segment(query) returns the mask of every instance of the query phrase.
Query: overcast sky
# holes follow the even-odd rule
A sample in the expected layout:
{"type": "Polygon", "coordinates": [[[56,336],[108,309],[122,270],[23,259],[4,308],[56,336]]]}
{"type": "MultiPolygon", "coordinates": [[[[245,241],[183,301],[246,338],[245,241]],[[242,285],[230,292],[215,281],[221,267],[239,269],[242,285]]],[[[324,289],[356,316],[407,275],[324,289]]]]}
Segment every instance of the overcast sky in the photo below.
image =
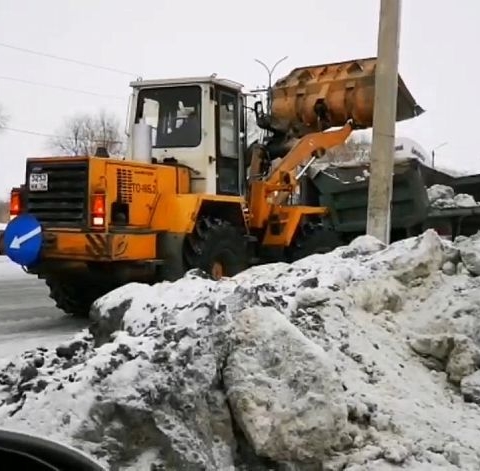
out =
{"type": "MultiPolygon", "coordinates": [[[[244,0],[240,2],[160,0],[0,0],[0,43],[66,57],[132,72],[132,76],[95,69],[29,54],[0,46],[0,77],[10,77],[78,89],[121,98],[91,96],[8,81],[0,78],[0,102],[10,117],[9,127],[47,134],[57,132],[64,118],[77,112],[93,112],[100,108],[115,112],[124,122],[130,81],[139,75],[146,79],[217,73],[252,88],[266,83],[265,71],[253,61],[256,57],[271,65],[286,54],[290,57],[277,68],[275,79],[298,66],[373,56],[377,53],[378,16],[380,0],[244,0]]],[[[419,104],[427,110],[425,114],[408,122],[397,125],[397,135],[415,139],[427,150],[448,141],[437,153],[438,164],[480,172],[477,107],[479,103],[477,57],[472,54],[480,41],[480,2],[476,0],[449,1],[445,0],[403,0],[399,72],[419,104]]],[[[23,180],[25,157],[49,155],[46,138],[7,130],[0,134],[0,197],[23,180]]]]}

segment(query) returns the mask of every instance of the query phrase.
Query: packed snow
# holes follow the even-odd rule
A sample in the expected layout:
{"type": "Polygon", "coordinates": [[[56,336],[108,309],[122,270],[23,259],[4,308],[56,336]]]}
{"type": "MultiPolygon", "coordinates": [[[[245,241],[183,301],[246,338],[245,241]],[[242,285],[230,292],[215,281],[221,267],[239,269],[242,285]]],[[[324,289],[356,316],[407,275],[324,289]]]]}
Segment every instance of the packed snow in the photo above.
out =
{"type": "Polygon", "coordinates": [[[37,433],[69,443],[98,458],[107,469],[287,471],[473,470],[480,469],[480,248],[480,234],[451,243],[429,230],[420,236],[386,246],[366,235],[326,255],[313,255],[292,264],[278,263],[251,268],[233,278],[214,282],[195,270],[176,282],[150,286],[134,283],[118,289],[97,300],[92,309],[93,326],[54,350],[39,349],[25,353],[17,362],[5,360],[0,368],[0,423],[5,427],[37,433]]]}
{"type": "Polygon", "coordinates": [[[3,279],[16,279],[23,278],[27,279],[29,275],[28,275],[23,271],[22,267],[18,265],[13,262],[6,256],[0,256],[0,281],[3,279]]]}
{"type": "Polygon", "coordinates": [[[453,188],[447,185],[435,184],[427,189],[427,192],[431,207],[440,209],[443,208],[468,208],[480,206],[480,203],[475,201],[475,200],[471,195],[462,193],[456,194],[453,188]]]}

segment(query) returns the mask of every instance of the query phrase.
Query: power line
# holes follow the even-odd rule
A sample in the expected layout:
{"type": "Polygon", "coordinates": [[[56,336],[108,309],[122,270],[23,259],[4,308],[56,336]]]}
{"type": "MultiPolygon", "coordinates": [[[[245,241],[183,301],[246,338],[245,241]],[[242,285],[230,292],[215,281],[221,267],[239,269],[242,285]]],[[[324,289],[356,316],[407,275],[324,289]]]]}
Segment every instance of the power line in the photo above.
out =
{"type": "Polygon", "coordinates": [[[65,57],[24,48],[4,43],[0,43],[1,47],[7,48],[27,53],[50,58],[62,61],[74,63],[85,66],[99,69],[117,73],[125,75],[138,77],[140,75],[134,73],[114,68],[103,66],[96,64],[91,63],[65,57]]]}
{"type": "Polygon", "coordinates": [[[58,89],[70,92],[86,94],[90,95],[110,98],[120,100],[124,100],[125,98],[117,96],[98,93],[85,90],[77,89],[56,85],[45,83],[31,81],[29,80],[12,77],[4,76],[0,76],[0,80],[5,80],[22,83],[33,85],[41,86],[49,88],[58,89]]]}
{"type": "MultiPolygon", "coordinates": [[[[38,132],[36,131],[13,128],[8,126],[4,126],[0,128],[0,129],[19,133],[39,136],[44,137],[54,138],[61,139],[74,139],[70,136],[63,136],[57,135],[38,132]]],[[[111,143],[120,144],[124,143],[124,141],[111,141],[107,139],[88,139],[89,141],[94,142],[103,142],[107,141],[111,143]]]]}
{"type": "Polygon", "coordinates": [[[60,136],[56,135],[42,133],[34,131],[20,129],[16,128],[12,128],[7,126],[4,126],[0,129],[5,130],[26,134],[35,135],[44,137],[59,138],[64,138],[64,136],[60,136]]]}

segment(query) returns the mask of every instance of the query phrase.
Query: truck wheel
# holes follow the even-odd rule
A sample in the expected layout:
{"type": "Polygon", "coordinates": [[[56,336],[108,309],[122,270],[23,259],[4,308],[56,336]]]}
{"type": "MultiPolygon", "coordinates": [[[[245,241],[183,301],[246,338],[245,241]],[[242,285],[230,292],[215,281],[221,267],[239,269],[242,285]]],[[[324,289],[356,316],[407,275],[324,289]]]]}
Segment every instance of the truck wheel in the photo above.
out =
{"type": "Polygon", "coordinates": [[[286,248],[285,252],[286,260],[290,263],[316,253],[327,253],[331,251],[342,244],[342,240],[334,231],[326,230],[321,223],[308,221],[299,226],[290,246],[286,248]]]}
{"type": "Polygon", "coordinates": [[[56,302],[56,307],[62,310],[67,314],[70,314],[76,317],[83,317],[88,318],[91,305],[94,301],[106,293],[109,290],[103,290],[98,287],[88,286],[80,282],[78,285],[73,282],[69,283],[55,278],[47,277],[45,281],[50,290],[50,297],[56,302]]]}
{"type": "Polygon", "coordinates": [[[217,280],[223,277],[231,277],[247,268],[247,253],[246,242],[243,233],[240,228],[235,227],[228,222],[220,219],[216,219],[208,217],[203,217],[196,224],[193,232],[186,236],[184,248],[184,261],[187,270],[194,268],[199,268],[205,272],[214,279],[217,280]]]}

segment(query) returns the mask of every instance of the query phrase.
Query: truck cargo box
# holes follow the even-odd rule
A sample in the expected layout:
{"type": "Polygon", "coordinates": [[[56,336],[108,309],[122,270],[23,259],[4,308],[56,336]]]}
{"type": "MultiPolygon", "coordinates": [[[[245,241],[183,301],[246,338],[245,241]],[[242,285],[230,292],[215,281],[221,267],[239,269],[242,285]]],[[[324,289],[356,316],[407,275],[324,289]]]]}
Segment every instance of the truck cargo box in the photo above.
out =
{"type": "MultiPolygon", "coordinates": [[[[336,231],[343,232],[362,232],[366,230],[368,200],[368,188],[369,182],[368,173],[369,165],[360,163],[350,164],[345,163],[329,166],[311,179],[319,192],[320,204],[329,207],[331,220],[336,231]]],[[[418,160],[408,160],[394,164],[394,185],[392,199],[392,208],[391,225],[392,229],[412,227],[425,221],[427,217],[429,206],[429,202],[418,160]]]]}

